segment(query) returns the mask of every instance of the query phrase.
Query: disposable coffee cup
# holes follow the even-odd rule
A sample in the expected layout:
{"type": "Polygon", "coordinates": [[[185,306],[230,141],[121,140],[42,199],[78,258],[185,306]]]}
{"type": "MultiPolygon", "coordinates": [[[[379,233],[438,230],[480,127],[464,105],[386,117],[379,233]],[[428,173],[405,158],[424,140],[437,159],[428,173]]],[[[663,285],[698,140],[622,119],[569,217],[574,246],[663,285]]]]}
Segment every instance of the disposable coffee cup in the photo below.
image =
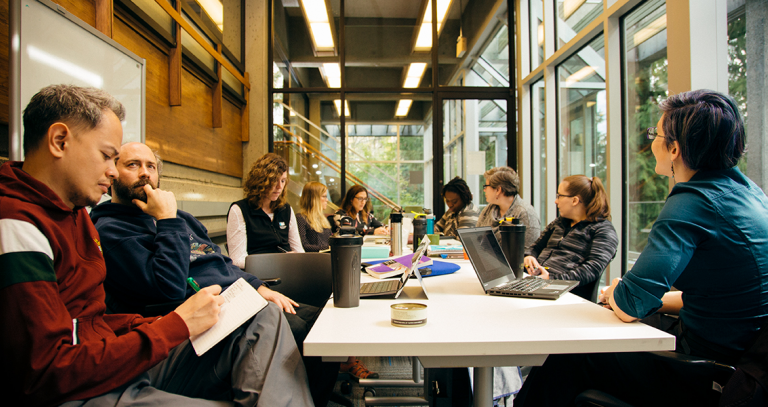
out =
{"type": "Polygon", "coordinates": [[[350,235],[343,235],[341,236],[331,236],[329,240],[332,268],[332,283],[334,307],[347,308],[359,306],[359,301],[361,266],[361,247],[364,239],[360,236],[350,235]]]}

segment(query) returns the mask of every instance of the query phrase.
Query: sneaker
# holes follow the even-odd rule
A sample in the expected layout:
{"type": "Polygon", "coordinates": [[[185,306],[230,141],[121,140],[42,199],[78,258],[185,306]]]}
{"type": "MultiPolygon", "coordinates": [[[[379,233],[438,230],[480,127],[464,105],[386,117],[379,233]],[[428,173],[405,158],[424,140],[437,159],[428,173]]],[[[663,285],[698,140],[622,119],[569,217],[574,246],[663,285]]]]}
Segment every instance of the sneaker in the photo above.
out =
{"type": "Polygon", "coordinates": [[[340,366],[340,373],[348,373],[358,379],[374,379],[379,378],[378,373],[370,371],[359,359],[356,359],[351,363],[342,362],[340,366]]]}

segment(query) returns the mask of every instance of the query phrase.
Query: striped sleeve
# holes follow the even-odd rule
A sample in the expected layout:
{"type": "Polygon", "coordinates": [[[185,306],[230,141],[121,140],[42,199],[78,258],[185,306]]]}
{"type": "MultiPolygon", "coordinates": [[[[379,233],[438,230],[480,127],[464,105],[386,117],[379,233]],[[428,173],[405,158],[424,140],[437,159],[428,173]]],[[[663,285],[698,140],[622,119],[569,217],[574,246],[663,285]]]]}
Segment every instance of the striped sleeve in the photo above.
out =
{"type": "Polygon", "coordinates": [[[38,228],[29,222],[13,219],[0,219],[0,271],[0,289],[19,283],[43,281],[50,282],[56,282],[56,277],[53,265],[53,251],[47,238],[38,228]]]}

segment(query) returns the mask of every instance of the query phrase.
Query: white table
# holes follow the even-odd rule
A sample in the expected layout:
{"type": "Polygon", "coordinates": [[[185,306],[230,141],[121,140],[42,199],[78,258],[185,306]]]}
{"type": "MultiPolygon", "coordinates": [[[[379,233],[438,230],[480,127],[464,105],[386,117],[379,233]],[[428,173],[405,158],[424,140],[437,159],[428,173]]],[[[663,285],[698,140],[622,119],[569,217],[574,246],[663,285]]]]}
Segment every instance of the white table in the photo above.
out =
{"type": "Polygon", "coordinates": [[[484,293],[469,261],[460,260],[461,269],[454,274],[424,278],[430,299],[424,300],[417,282],[412,278],[399,300],[361,299],[359,308],[336,308],[330,299],[304,343],[304,351],[306,356],[322,356],[325,360],[344,361],[348,355],[365,356],[417,356],[425,368],[444,367],[475,367],[475,405],[492,405],[493,366],[540,366],[549,354],[673,350],[676,344],[673,336],[640,323],[623,323],[610,311],[569,293],[555,301],[489,296],[484,293]],[[390,304],[403,302],[420,302],[428,305],[428,320],[426,326],[415,328],[393,327],[390,322],[390,304]]]}

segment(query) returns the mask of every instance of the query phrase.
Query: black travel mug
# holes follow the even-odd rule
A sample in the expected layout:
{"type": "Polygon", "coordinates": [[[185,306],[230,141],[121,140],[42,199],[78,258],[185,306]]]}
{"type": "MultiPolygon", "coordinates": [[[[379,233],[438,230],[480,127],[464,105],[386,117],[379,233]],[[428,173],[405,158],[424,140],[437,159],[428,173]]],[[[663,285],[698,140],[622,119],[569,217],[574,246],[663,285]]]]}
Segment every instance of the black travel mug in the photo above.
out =
{"type": "Polygon", "coordinates": [[[413,224],[413,248],[414,254],[422,241],[427,232],[427,221],[424,216],[419,216],[414,219],[413,224]]]}
{"type": "Polygon", "coordinates": [[[329,238],[332,270],[332,284],[334,304],[335,307],[347,308],[359,306],[359,301],[361,266],[361,247],[363,243],[363,237],[352,234],[342,234],[340,233],[329,238]]]}
{"type": "Polygon", "coordinates": [[[515,218],[511,222],[507,221],[502,222],[499,227],[500,228],[501,240],[500,244],[503,252],[513,271],[516,278],[521,278],[524,266],[523,264],[525,249],[525,238],[526,226],[520,223],[520,220],[515,218]]]}
{"type": "Polygon", "coordinates": [[[391,234],[390,245],[391,247],[390,256],[398,256],[402,255],[403,244],[402,243],[402,220],[403,216],[402,212],[397,212],[393,211],[390,215],[390,236],[391,234]]]}

